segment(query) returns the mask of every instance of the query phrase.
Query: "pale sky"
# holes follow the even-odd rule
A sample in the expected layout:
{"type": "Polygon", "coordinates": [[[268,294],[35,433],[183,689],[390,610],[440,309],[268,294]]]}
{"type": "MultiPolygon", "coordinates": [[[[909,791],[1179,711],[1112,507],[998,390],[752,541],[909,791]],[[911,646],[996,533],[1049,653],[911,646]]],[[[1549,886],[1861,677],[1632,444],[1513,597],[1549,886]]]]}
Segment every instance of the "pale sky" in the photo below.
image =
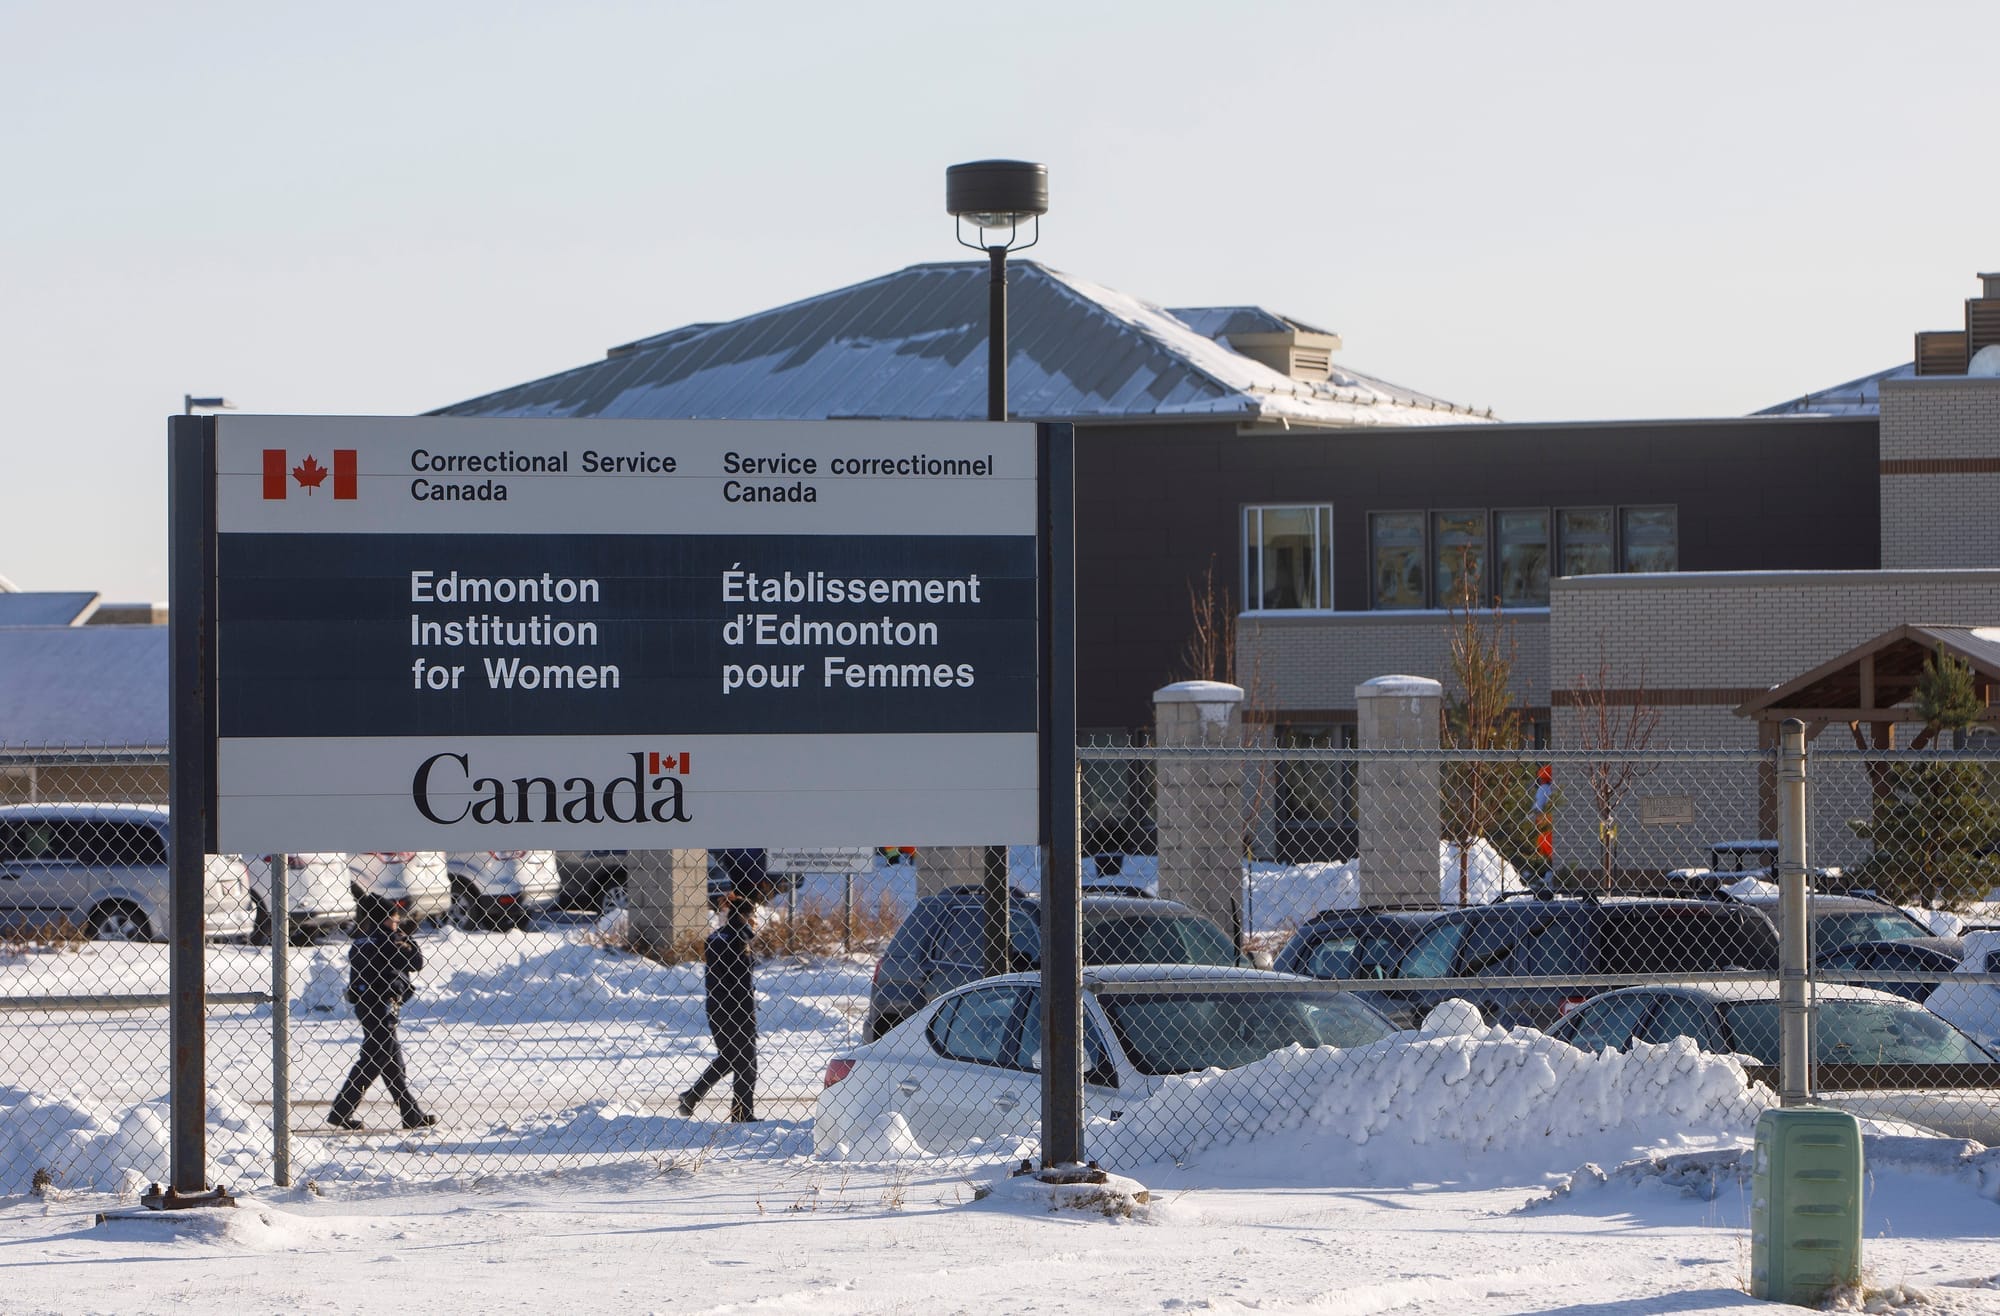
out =
{"type": "Polygon", "coordinates": [[[1036,259],[1165,306],[1256,303],[1341,333],[1347,366],[1516,420],[1730,416],[1909,360],[1915,330],[1957,327],[1980,270],[2000,268],[2000,175],[1993,67],[2000,54],[2000,4],[1968,3],[1174,3],[493,3],[0,3],[0,359],[9,420],[0,448],[0,573],[25,589],[93,589],[116,601],[166,598],[164,424],[186,393],[227,395],[246,413],[411,414],[600,358],[606,347],[693,321],[728,319],[923,262],[960,258],[942,196],[947,164],[998,155],[1046,162],[1052,199],[1036,259]]]}

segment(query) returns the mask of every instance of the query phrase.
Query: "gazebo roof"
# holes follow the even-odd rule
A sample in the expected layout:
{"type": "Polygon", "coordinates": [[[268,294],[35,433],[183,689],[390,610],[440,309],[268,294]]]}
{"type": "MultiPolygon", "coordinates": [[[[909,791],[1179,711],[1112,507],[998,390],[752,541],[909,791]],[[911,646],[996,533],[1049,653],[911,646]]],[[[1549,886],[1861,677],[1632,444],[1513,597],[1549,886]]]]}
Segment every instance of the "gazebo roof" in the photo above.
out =
{"type": "Polygon", "coordinates": [[[1968,664],[1988,707],[1981,720],[2000,721],[1992,699],[1996,686],[2000,686],[2000,627],[1953,624],[1906,624],[1894,628],[1737,707],[1737,715],[1768,723],[1795,717],[1814,723],[1850,722],[1879,723],[1909,720],[1891,713],[1911,700],[1925,665],[1939,648],[1968,664]]]}

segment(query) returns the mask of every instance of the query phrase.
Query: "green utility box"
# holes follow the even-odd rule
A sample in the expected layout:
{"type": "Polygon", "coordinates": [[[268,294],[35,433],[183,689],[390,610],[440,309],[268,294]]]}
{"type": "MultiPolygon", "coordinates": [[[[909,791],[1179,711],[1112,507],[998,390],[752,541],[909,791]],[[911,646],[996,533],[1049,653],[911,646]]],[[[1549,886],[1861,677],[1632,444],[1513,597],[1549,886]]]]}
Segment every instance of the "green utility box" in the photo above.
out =
{"type": "Polygon", "coordinates": [[[1752,1198],[1752,1297],[1812,1306],[1833,1286],[1858,1283],[1861,1264],[1863,1155],[1858,1121],[1846,1112],[1816,1107],[1766,1109],[1756,1125],[1752,1198]]]}

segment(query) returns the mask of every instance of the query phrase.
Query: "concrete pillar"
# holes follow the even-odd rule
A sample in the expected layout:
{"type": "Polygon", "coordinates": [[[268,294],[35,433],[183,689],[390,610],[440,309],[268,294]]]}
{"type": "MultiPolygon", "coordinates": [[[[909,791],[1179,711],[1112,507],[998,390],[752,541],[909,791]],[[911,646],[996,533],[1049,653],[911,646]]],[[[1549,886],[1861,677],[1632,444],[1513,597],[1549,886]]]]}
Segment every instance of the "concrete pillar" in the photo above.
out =
{"type": "MultiPolygon", "coordinates": [[[[1440,889],[1440,761],[1407,762],[1375,761],[1363,756],[1357,767],[1356,809],[1359,838],[1358,884],[1362,906],[1438,905],[1440,889]]],[[[1436,679],[1391,674],[1362,683],[1355,690],[1359,749],[1439,749],[1441,732],[1442,686],[1436,679]]]]}
{"type": "Polygon", "coordinates": [[[672,958],[676,953],[700,955],[700,942],[710,926],[707,892],[708,852],[704,849],[632,851],[627,856],[628,947],[657,958],[672,958]]]}
{"type": "Polygon", "coordinates": [[[919,898],[956,886],[978,887],[984,882],[986,857],[990,847],[975,846],[971,847],[921,847],[916,857],[916,893],[919,898]]]}
{"type": "MultiPolygon", "coordinates": [[[[1157,761],[1155,815],[1157,825],[1159,895],[1185,903],[1213,920],[1242,945],[1241,879],[1248,819],[1244,762],[1238,758],[1175,757],[1170,754],[1157,761]]],[[[1192,681],[1170,685],[1155,692],[1155,743],[1163,750],[1190,747],[1242,748],[1244,689],[1220,682],[1192,681]]]]}

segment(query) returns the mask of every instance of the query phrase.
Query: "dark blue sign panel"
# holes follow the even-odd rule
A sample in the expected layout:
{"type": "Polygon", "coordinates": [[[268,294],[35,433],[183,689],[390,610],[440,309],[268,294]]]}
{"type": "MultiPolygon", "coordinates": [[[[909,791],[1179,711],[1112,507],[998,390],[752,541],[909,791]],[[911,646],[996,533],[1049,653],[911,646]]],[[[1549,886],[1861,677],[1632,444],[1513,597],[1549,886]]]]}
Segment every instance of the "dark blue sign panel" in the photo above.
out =
{"type": "Polygon", "coordinates": [[[1035,544],[1032,537],[224,534],[219,537],[219,734],[226,738],[618,734],[642,723],[693,735],[1035,731],[1035,544]]]}

